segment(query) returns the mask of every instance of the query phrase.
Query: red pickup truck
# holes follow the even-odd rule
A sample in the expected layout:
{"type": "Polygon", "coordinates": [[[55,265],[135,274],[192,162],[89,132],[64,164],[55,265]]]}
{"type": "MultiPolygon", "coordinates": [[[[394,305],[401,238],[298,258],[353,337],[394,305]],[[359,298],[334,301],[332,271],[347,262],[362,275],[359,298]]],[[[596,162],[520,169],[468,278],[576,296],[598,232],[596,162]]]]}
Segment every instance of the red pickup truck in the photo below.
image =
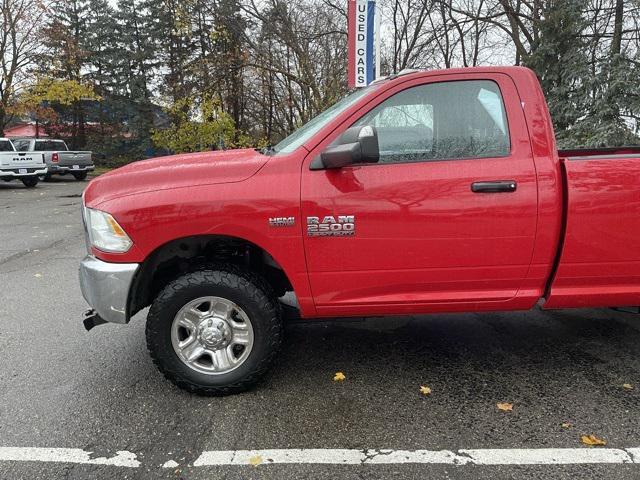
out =
{"type": "Polygon", "coordinates": [[[86,316],[87,329],[104,322],[127,323],[133,314],[150,305],[146,328],[147,344],[154,361],[167,378],[189,391],[212,395],[238,392],[254,384],[272,363],[283,337],[281,296],[293,291],[303,318],[420,314],[436,312],[529,310],[539,302],[546,308],[640,306],[640,147],[557,151],[548,110],[536,75],[523,67],[457,69],[397,74],[349,95],[271,148],[185,154],[133,163],[93,180],[83,194],[88,253],[79,270],[83,295],[93,309],[86,316]]]}

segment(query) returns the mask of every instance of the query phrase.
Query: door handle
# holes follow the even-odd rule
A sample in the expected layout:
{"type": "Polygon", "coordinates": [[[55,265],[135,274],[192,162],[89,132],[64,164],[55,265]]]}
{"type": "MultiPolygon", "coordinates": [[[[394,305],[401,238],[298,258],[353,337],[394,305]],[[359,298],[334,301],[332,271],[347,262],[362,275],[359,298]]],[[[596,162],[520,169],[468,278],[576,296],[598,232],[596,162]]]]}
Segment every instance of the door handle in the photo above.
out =
{"type": "Polygon", "coordinates": [[[517,188],[517,182],[514,180],[502,180],[498,181],[485,181],[475,182],[471,184],[471,191],[475,193],[490,193],[511,192],[515,192],[517,188]]]}

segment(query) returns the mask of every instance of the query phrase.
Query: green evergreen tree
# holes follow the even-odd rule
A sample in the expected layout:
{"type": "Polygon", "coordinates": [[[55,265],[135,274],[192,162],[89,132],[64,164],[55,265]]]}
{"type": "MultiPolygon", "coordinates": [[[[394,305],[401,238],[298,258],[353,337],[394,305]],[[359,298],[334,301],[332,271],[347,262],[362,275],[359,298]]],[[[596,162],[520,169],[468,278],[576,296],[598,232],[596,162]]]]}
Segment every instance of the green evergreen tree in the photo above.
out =
{"type": "MultiPolygon", "coordinates": [[[[41,71],[44,75],[54,78],[83,82],[89,54],[86,42],[89,5],[88,0],[53,0],[50,5],[50,15],[48,24],[44,30],[44,42],[47,52],[42,56],[41,71]]],[[[72,148],[83,148],[86,143],[86,117],[83,101],[77,101],[71,106],[72,128],[71,144],[72,148]]]]}
{"type": "Polygon", "coordinates": [[[89,0],[87,10],[86,31],[82,43],[86,52],[86,76],[93,84],[96,91],[101,97],[101,102],[92,104],[94,108],[90,111],[91,120],[98,123],[97,128],[90,130],[87,136],[87,148],[100,153],[111,156],[117,132],[117,121],[111,114],[112,92],[114,80],[113,67],[118,54],[114,41],[114,31],[116,27],[115,16],[115,11],[107,0],[89,0]]]}
{"type": "Polygon", "coordinates": [[[224,74],[216,86],[221,93],[223,109],[230,114],[238,130],[245,129],[244,118],[245,97],[244,92],[244,67],[247,59],[245,35],[246,23],[240,12],[240,5],[238,0],[220,0],[216,8],[213,28],[215,33],[212,47],[217,69],[224,74]]]}
{"type": "Polygon", "coordinates": [[[129,134],[134,136],[133,149],[138,156],[144,155],[151,147],[151,134],[154,124],[154,110],[150,85],[153,80],[153,75],[157,54],[156,45],[153,41],[149,41],[153,25],[148,9],[138,0],[119,0],[117,9],[115,35],[118,55],[113,68],[114,76],[117,80],[114,86],[114,92],[120,100],[121,106],[128,120],[127,129],[129,134]]]}
{"type": "Polygon", "coordinates": [[[139,5],[147,10],[149,19],[147,31],[147,40],[155,44],[156,57],[160,79],[159,86],[159,92],[171,105],[182,99],[191,97],[194,89],[194,82],[193,77],[190,73],[190,67],[196,55],[196,40],[193,29],[193,10],[196,0],[142,0],[139,5]]]}
{"type": "Polygon", "coordinates": [[[638,80],[640,72],[636,64],[621,55],[617,55],[613,58],[608,58],[599,63],[598,72],[590,81],[589,85],[592,91],[591,101],[585,106],[584,115],[577,123],[571,134],[572,144],[578,146],[595,147],[633,145],[640,145],[640,139],[638,133],[637,116],[640,109],[640,89],[638,80]]]}
{"type": "Polygon", "coordinates": [[[587,84],[588,72],[585,40],[581,37],[581,31],[585,28],[581,10],[584,4],[583,0],[548,0],[544,5],[537,38],[531,47],[532,53],[524,59],[524,64],[535,71],[539,78],[547,100],[559,145],[566,146],[572,142],[571,128],[583,116],[587,97],[587,84]]]}
{"type": "MultiPolygon", "coordinates": [[[[612,36],[608,52],[594,62],[593,72],[589,84],[591,101],[587,106],[584,117],[579,121],[573,133],[576,141],[585,146],[607,146],[636,145],[640,144],[638,117],[640,110],[640,81],[638,83],[639,63],[634,61],[633,54],[623,47],[625,6],[625,2],[632,3],[627,0],[614,0],[609,4],[613,9],[614,16],[612,36]]],[[[640,2],[635,0],[636,5],[640,7],[640,2]]],[[[635,56],[639,55],[636,47],[635,56]]]]}
{"type": "Polygon", "coordinates": [[[87,77],[91,79],[101,94],[108,93],[113,81],[112,67],[119,53],[116,48],[114,35],[117,25],[115,18],[115,11],[107,0],[89,0],[87,7],[86,30],[81,43],[85,52],[85,58],[88,65],[88,72],[87,77]]]}

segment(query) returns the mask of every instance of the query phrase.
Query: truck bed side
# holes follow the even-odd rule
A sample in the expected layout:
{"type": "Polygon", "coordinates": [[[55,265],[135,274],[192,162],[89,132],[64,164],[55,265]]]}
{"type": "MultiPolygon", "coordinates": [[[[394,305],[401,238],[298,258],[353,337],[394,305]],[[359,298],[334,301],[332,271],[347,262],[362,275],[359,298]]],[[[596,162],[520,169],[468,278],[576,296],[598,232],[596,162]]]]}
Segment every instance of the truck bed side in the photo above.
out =
{"type": "Polygon", "coordinates": [[[614,306],[640,306],[640,147],[559,151],[566,174],[566,224],[560,259],[546,299],[545,308],[605,307],[614,306]]]}

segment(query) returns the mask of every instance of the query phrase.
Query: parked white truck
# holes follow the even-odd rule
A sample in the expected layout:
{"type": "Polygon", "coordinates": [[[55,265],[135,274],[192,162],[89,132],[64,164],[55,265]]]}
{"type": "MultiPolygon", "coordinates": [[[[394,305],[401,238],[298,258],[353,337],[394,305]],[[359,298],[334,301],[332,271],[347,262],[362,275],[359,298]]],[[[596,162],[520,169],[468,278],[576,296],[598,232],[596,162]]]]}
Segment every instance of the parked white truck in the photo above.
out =
{"type": "Polygon", "coordinates": [[[4,138],[0,138],[0,179],[4,181],[19,180],[28,188],[36,187],[39,177],[48,173],[43,153],[29,151],[17,152],[11,140],[4,138]]]}
{"type": "Polygon", "coordinates": [[[86,179],[88,172],[93,171],[94,167],[92,159],[92,152],[88,151],[70,151],[63,140],[53,139],[20,139],[14,141],[17,151],[30,151],[43,152],[48,171],[44,179],[48,179],[54,174],[65,175],[70,172],[75,179],[81,181],[86,179]]]}

